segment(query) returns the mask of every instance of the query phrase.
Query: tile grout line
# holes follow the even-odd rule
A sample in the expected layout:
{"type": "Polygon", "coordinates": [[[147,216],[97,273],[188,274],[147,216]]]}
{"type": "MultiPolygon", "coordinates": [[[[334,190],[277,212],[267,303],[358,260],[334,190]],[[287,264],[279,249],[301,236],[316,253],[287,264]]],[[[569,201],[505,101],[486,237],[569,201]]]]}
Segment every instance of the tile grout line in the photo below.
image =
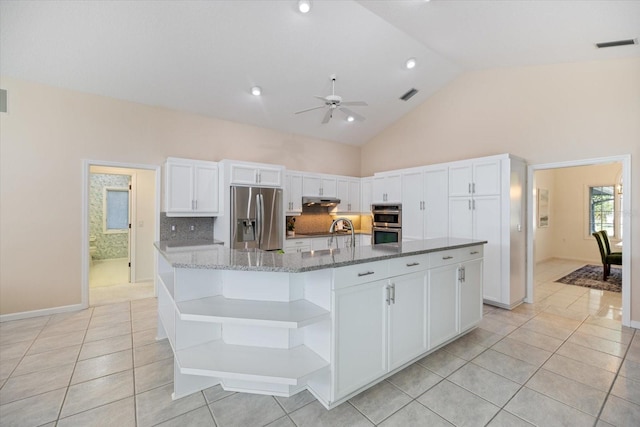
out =
{"type": "MultiPolygon", "coordinates": [[[[505,411],[515,416],[520,419],[522,419],[526,422],[531,422],[528,420],[526,420],[521,417],[517,415],[512,413],[505,409],[506,407],[521,390],[525,388],[527,383],[540,371],[548,360],[556,353],[558,349],[564,345],[578,328],[583,324],[586,318],[581,321],[580,325],[578,325],[568,337],[563,340],[562,344],[555,349],[545,360],[533,373],[533,374],[528,377],[520,386],[516,392],[509,398],[496,414],[491,418],[487,424],[488,425],[501,411],[505,411]]],[[[533,317],[525,322],[516,329],[507,335],[502,338],[507,338],[507,337],[530,321],[534,319],[545,311],[540,311],[533,317]]],[[[547,397],[571,408],[578,410],[578,409],[559,401],[556,399],[543,393],[539,393],[547,397]]],[[[526,344],[533,346],[531,347],[540,348],[530,344],[526,344]]],[[[528,363],[530,362],[523,361],[522,362],[528,363]]],[[[497,349],[493,351],[498,351],[497,349]]],[[[514,359],[521,360],[516,358],[514,359]]],[[[597,417],[596,420],[597,422],[597,417]]]]}
{"type": "MultiPolygon", "coordinates": [[[[598,420],[599,421],[605,406],[611,395],[611,392],[617,381],[620,375],[620,370],[621,372],[622,367],[625,362],[633,340],[637,333],[638,332],[634,329],[633,333],[632,338],[626,348],[624,356],[622,357],[622,361],[618,367],[613,380],[611,384],[599,411],[596,420],[596,425],[598,420]]],[[[625,400],[627,399],[622,399],[625,400]]]]}
{"type": "Polygon", "coordinates": [[[61,404],[56,418],[54,421],[57,425],[60,420],[60,417],[68,396],[69,394],[69,390],[71,386],[71,382],[75,373],[78,361],[88,332],[89,326],[93,317],[94,313],[94,309],[95,308],[91,307],[91,313],[89,317],[89,320],[85,329],[82,341],[80,345],[80,348],[76,357],[71,375],[70,375],[68,383],[65,390],[64,396],[62,400],[62,404],[61,404]]]}

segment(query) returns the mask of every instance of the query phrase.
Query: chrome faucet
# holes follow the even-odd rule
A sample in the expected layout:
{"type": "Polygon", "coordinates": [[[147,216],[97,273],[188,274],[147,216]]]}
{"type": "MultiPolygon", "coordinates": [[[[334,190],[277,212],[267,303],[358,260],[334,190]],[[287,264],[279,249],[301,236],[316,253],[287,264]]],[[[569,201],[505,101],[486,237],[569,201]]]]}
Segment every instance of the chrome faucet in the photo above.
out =
{"type": "Polygon", "coordinates": [[[333,221],[328,232],[332,234],[331,235],[329,242],[329,246],[330,248],[333,243],[333,241],[335,232],[335,228],[336,224],[340,221],[342,221],[346,222],[351,232],[351,238],[350,242],[348,246],[356,247],[355,246],[355,242],[354,227],[352,221],[349,219],[344,217],[340,217],[333,220],[333,221]]]}

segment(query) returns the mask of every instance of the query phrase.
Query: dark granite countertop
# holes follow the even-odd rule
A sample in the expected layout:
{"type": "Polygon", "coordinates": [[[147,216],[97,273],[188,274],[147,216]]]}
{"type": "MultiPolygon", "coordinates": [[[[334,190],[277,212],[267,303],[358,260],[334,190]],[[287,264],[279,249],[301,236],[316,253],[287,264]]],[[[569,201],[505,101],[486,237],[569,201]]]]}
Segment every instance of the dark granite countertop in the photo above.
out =
{"type": "Polygon", "coordinates": [[[400,245],[388,244],[369,246],[360,246],[330,250],[298,253],[280,253],[276,251],[246,250],[235,250],[221,245],[207,244],[196,246],[187,246],[177,247],[175,243],[168,241],[155,242],[155,245],[161,255],[175,268],[284,272],[295,273],[322,269],[333,268],[387,259],[484,244],[487,241],[455,238],[439,238],[425,240],[406,242],[400,245]]]}

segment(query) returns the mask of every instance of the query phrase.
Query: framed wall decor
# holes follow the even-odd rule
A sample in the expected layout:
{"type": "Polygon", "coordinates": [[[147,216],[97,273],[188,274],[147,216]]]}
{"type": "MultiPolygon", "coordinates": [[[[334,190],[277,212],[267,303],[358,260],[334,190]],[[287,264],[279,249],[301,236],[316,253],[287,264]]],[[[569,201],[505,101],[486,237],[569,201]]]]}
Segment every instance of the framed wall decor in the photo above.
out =
{"type": "Polygon", "coordinates": [[[538,199],[537,201],[538,227],[549,227],[549,190],[545,189],[538,188],[537,193],[538,199]]]}

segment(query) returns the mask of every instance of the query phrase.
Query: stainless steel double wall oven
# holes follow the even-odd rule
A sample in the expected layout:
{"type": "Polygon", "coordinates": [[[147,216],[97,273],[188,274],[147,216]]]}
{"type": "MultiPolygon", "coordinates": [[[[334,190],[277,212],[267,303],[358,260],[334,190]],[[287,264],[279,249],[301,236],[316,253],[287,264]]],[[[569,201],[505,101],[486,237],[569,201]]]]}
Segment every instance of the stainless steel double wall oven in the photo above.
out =
{"type": "Polygon", "coordinates": [[[399,245],[402,241],[402,204],[372,204],[372,244],[394,243],[399,245]]]}

